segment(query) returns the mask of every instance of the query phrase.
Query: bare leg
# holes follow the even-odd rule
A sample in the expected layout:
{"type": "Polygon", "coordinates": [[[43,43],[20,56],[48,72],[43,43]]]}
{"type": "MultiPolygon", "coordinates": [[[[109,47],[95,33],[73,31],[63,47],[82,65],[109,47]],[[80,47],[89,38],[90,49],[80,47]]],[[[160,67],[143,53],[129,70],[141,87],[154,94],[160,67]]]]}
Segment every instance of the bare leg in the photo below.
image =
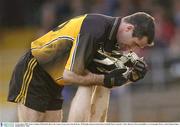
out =
{"type": "Polygon", "coordinates": [[[39,122],[43,121],[44,113],[31,109],[27,107],[22,104],[19,103],[17,107],[18,109],[18,116],[19,122],[39,122]]]}
{"type": "Polygon", "coordinates": [[[76,93],[75,97],[74,97],[72,102],[71,105],[68,118],[68,122],[86,122],[88,121],[88,117],[90,112],[90,104],[91,106],[90,102],[91,102],[92,91],[94,88],[94,86],[90,87],[86,87],[80,86],[79,87],[76,93]]]}
{"type": "Polygon", "coordinates": [[[80,86],[77,91],[75,96],[71,104],[71,108],[70,108],[68,121],[71,122],[91,122],[89,121],[98,122],[105,122],[107,118],[107,114],[109,103],[110,90],[106,88],[100,86],[84,87],[80,86]]]}
{"type": "Polygon", "coordinates": [[[111,90],[101,86],[96,86],[96,87],[93,92],[92,94],[91,103],[91,108],[89,118],[88,122],[89,121],[90,122],[106,122],[107,118],[107,114],[109,105],[110,91],[111,90]]]}
{"type": "Polygon", "coordinates": [[[54,110],[52,111],[46,111],[44,117],[43,121],[46,122],[62,122],[63,115],[63,111],[61,110],[54,110]]]}

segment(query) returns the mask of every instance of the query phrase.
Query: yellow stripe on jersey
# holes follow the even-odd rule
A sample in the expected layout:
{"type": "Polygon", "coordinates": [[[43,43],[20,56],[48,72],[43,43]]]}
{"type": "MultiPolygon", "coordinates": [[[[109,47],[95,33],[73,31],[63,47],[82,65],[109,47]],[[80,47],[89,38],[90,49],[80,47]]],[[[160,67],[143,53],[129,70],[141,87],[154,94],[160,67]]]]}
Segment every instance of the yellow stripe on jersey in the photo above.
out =
{"type": "Polygon", "coordinates": [[[72,49],[71,50],[70,55],[66,64],[65,69],[70,70],[72,69],[74,60],[75,59],[76,51],[77,48],[76,48],[79,42],[80,30],[81,27],[84,20],[87,15],[81,19],[81,23],[80,21],[77,28],[78,28],[76,35],[77,34],[76,38],[73,43],[72,49]]]}
{"type": "Polygon", "coordinates": [[[61,36],[49,42],[44,45],[34,48],[31,49],[34,50],[39,50],[45,48],[53,43],[55,43],[59,40],[64,39],[74,41],[74,38],[73,38],[66,36],[61,36]]]}
{"type": "Polygon", "coordinates": [[[24,94],[26,87],[28,87],[27,81],[29,81],[31,73],[33,66],[37,64],[37,62],[35,58],[33,58],[29,61],[27,69],[23,77],[23,80],[20,92],[17,97],[16,96],[15,102],[20,102],[21,100],[24,96],[24,94]]]}
{"type": "Polygon", "coordinates": [[[76,53],[76,51],[79,41],[79,34],[77,38],[73,43],[73,44],[70,54],[69,58],[66,64],[65,69],[70,70],[71,71],[73,66],[76,53]]]}

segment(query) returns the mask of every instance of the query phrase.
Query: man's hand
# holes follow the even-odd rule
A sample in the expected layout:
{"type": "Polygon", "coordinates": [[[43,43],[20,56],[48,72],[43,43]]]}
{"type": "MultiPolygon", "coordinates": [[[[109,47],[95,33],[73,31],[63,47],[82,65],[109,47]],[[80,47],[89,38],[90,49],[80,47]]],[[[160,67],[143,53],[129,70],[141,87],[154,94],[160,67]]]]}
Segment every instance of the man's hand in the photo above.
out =
{"type": "Polygon", "coordinates": [[[127,82],[127,80],[123,75],[124,72],[126,72],[126,69],[116,69],[107,74],[105,74],[104,81],[104,86],[108,88],[112,88],[114,86],[120,86],[127,82]]]}
{"type": "Polygon", "coordinates": [[[145,61],[140,60],[136,60],[132,70],[129,75],[128,78],[130,81],[135,82],[141,79],[143,79],[147,72],[147,63],[146,65],[145,61]]]}
{"type": "Polygon", "coordinates": [[[96,52],[96,53],[93,59],[87,67],[88,70],[93,73],[98,74],[106,74],[113,70],[117,68],[116,64],[115,66],[115,61],[111,59],[108,57],[107,56],[104,52],[100,51],[96,52]]]}

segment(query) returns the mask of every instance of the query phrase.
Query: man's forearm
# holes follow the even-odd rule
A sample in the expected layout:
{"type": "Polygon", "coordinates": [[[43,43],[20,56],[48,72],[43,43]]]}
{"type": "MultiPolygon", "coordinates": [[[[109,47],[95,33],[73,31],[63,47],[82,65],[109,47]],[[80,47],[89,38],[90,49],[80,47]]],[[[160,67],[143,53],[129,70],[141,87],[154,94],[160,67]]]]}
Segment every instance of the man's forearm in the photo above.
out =
{"type": "Polygon", "coordinates": [[[86,73],[88,74],[83,75],[79,75],[73,72],[66,70],[65,69],[63,76],[64,81],[67,83],[72,83],[81,85],[85,86],[92,85],[103,85],[104,79],[104,75],[100,75],[94,74],[90,72],[86,73]]]}

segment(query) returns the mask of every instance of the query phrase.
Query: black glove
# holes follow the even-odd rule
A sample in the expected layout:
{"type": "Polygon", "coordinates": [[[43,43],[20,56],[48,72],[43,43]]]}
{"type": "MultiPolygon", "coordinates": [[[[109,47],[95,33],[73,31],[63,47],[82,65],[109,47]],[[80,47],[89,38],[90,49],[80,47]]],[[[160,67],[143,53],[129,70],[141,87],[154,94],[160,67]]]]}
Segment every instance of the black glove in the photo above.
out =
{"type": "Polygon", "coordinates": [[[133,69],[132,70],[128,76],[128,79],[133,82],[135,82],[141,79],[143,79],[147,72],[147,63],[146,65],[145,61],[140,60],[136,60],[135,64],[133,65],[133,69]]]}
{"type": "Polygon", "coordinates": [[[108,58],[107,58],[106,54],[105,56],[102,52],[97,52],[94,57],[92,61],[91,61],[87,67],[88,70],[93,73],[100,74],[106,74],[113,70],[117,68],[115,64],[115,62],[108,58]]]}
{"type": "Polygon", "coordinates": [[[104,82],[104,86],[108,88],[112,88],[114,86],[120,86],[127,82],[127,80],[123,75],[124,72],[126,72],[126,69],[116,69],[112,71],[108,74],[105,74],[104,82]]]}

